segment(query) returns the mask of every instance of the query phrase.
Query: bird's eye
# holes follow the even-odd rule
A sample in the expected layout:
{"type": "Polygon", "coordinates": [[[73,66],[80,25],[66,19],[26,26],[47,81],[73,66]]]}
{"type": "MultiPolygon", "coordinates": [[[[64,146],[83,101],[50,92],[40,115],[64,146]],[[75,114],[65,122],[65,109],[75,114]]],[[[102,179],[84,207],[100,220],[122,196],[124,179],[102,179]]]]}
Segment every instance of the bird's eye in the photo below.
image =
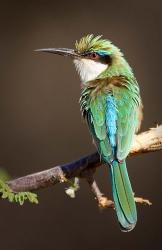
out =
{"type": "Polygon", "coordinates": [[[82,56],[86,57],[84,58],[95,60],[100,58],[100,55],[98,53],[94,52],[87,52],[89,53],[84,53],[82,56]]]}
{"type": "Polygon", "coordinates": [[[98,59],[99,57],[99,55],[97,53],[93,52],[90,54],[90,58],[93,59],[98,59]]]}

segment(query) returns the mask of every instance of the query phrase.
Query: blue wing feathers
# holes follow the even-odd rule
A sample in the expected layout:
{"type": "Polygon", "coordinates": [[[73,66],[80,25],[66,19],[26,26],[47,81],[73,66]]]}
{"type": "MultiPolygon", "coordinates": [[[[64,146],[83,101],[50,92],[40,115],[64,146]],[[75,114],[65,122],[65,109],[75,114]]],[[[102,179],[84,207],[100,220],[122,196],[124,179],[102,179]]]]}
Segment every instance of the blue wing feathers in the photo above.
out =
{"type": "Polygon", "coordinates": [[[110,143],[113,149],[114,148],[116,147],[116,141],[117,125],[117,110],[115,100],[113,96],[112,95],[108,95],[110,96],[107,96],[106,101],[106,123],[108,135],[110,143]]]}

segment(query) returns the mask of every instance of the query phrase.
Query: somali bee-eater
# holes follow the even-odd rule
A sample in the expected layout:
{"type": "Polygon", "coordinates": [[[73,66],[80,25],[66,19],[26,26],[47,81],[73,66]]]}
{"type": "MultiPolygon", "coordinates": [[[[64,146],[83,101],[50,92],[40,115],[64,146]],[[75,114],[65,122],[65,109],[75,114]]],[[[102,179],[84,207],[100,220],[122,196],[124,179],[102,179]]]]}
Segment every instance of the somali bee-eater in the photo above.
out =
{"type": "Polygon", "coordinates": [[[133,138],[141,122],[142,113],[141,110],[142,105],[138,83],[134,75],[130,66],[123,56],[122,52],[108,40],[103,39],[99,36],[87,35],[75,43],[75,49],[55,48],[43,49],[37,50],[39,51],[48,52],[71,57],[81,78],[82,88],[80,101],[81,109],[83,116],[86,120],[95,143],[102,160],[109,166],[112,180],[112,190],[116,213],[122,231],[130,231],[135,227],[137,220],[137,215],[135,202],[133,193],[126,166],[125,160],[129,153],[133,138]]]}

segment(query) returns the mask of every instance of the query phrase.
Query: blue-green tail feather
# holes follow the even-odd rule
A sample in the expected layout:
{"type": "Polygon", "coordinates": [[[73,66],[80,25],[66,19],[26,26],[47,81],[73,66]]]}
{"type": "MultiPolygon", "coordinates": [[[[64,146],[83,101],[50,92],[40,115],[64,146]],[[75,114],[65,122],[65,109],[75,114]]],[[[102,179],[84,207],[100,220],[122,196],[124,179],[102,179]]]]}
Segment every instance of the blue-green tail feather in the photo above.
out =
{"type": "Polygon", "coordinates": [[[111,165],[111,169],[112,185],[113,197],[116,211],[119,223],[120,223],[121,229],[123,231],[128,231],[132,230],[135,226],[137,221],[137,216],[136,207],[134,199],[134,197],[131,185],[128,175],[125,160],[121,163],[117,162],[119,161],[114,160],[111,165]]]}

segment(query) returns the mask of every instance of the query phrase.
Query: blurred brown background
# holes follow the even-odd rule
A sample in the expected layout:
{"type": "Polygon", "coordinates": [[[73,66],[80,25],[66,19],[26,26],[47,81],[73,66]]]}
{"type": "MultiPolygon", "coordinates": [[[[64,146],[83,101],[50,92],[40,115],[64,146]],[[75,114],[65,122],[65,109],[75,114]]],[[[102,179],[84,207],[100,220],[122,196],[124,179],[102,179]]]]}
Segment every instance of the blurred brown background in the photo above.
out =
{"type": "MultiPolygon", "coordinates": [[[[20,176],[75,159],[94,150],[88,130],[81,118],[78,101],[80,93],[79,79],[70,60],[57,56],[33,53],[34,49],[46,47],[73,47],[75,40],[88,33],[102,34],[111,40],[124,51],[126,57],[132,66],[141,87],[141,91],[145,108],[144,113],[143,130],[162,122],[161,108],[162,104],[162,76],[161,72],[162,40],[161,26],[162,22],[162,5],[160,0],[148,1],[111,1],[105,0],[97,1],[18,1],[1,1],[0,14],[0,148],[0,166],[6,169],[14,177],[20,176]]],[[[121,233],[118,227],[114,212],[109,210],[103,212],[99,212],[94,199],[86,183],[82,180],[81,187],[76,199],[72,200],[65,195],[63,184],[52,188],[39,191],[40,204],[36,206],[26,203],[23,208],[5,201],[0,201],[0,249],[7,250],[25,250],[29,249],[36,250],[50,250],[54,249],[61,250],[97,250],[102,249],[125,250],[161,249],[162,200],[162,154],[158,152],[128,159],[129,171],[136,194],[150,199],[153,203],[152,207],[146,207],[138,206],[138,224],[134,231],[127,233],[121,233]]],[[[110,186],[107,168],[97,170],[97,179],[104,193],[110,195],[110,186]]]]}

